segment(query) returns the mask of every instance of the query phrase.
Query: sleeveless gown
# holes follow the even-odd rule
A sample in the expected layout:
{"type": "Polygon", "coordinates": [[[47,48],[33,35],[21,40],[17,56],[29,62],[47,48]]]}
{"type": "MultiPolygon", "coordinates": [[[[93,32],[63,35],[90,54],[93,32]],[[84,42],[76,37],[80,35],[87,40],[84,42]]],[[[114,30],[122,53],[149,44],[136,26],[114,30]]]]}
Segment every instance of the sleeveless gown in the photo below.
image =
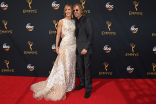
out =
{"type": "Polygon", "coordinates": [[[76,47],[75,29],[75,21],[73,20],[68,20],[62,19],[63,21],[62,30],[62,34],[66,35],[65,36],[62,40],[60,44],[59,50],[59,54],[56,59],[51,72],[47,79],[44,81],[39,82],[31,85],[30,89],[34,92],[33,97],[39,100],[40,100],[43,98],[46,100],[53,100],[51,101],[64,100],[66,97],[66,92],[72,91],[75,87],[75,80],[76,54],[75,55],[76,47]]]}

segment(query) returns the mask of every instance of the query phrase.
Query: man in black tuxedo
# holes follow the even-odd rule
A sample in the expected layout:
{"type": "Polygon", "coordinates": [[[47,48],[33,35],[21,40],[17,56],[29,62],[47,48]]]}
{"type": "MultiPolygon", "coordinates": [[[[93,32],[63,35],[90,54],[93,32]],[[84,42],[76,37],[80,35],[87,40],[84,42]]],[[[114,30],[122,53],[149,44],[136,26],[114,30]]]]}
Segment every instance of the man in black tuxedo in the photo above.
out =
{"type": "Polygon", "coordinates": [[[86,92],[84,97],[87,98],[91,97],[90,96],[90,92],[92,88],[92,84],[91,67],[91,59],[93,51],[93,43],[92,45],[93,39],[93,33],[94,33],[93,29],[93,25],[91,19],[84,16],[85,15],[84,10],[81,4],[75,4],[73,7],[74,12],[74,16],[77,18],[76,23],[76,29],[75,33],[76,37],[76,43],[77,47],[76,49],[77,61],[78,73],[80,81],[80,85],[74,90],[79,90],[85,87],[85,90],[86,92]]]}
{"type": "MultiPolygon", "coordinates": [[[[78,73],[80,81],[80,85],[74,90],[80,90],[85,87],[85,91],[86,91],[84,98],[89,98],[90,96],[90,92],[92,88],[92,84],[91,67],[91,59],[93,51],[93,43],[92,45],[93,39],[93,27],[91,19],[84,16],[85,14],[84,10],[81,4],[75,4],[73,7],[74,16],[77,18],[76,23],[76,31],[75,29],[76,42],[77,48],[76,49],[77,61],[78,73]]],[[[63,38],[64,36],[62,33],[61,37],[63,38]]]]}

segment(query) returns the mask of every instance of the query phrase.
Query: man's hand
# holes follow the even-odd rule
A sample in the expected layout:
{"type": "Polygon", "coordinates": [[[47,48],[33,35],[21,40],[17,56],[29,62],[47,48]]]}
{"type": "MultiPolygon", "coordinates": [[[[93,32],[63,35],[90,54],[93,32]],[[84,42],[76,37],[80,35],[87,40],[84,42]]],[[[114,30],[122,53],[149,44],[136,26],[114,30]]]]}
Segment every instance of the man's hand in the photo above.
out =
{"type": "Polygon", "coordinates": [[[65,35],[64,34],[63,35],[61,31],[61,38],[63,39],[65,35]]]}
{"type": "Polygon", "coordinates": [[[84,54],[84,56],[87,52],[86,48],[85,50],[84,48],[81,52],[81,54],[84,54]]]}

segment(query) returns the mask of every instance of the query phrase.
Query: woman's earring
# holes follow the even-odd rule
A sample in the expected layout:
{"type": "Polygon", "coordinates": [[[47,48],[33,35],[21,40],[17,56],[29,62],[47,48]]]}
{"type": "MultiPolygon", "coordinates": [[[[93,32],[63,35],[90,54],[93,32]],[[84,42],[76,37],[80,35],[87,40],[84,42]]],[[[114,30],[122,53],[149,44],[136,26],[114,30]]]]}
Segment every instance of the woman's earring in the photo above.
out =
{"type": "Polygon", "coordinates": [[[72,17],[73,19],[73,15],[72,13],[72,17]]]}

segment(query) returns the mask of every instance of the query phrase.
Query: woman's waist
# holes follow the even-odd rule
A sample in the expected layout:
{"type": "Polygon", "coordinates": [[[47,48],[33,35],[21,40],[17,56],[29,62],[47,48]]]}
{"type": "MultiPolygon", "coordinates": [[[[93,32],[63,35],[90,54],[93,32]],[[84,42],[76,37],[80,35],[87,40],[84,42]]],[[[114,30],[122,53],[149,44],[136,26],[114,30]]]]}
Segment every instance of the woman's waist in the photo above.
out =
{"type": "Polygon", "coordinates": [[[64,38],[71,39],[76,39],[76,37],[74,36],[65,35],[64,38]]]}

